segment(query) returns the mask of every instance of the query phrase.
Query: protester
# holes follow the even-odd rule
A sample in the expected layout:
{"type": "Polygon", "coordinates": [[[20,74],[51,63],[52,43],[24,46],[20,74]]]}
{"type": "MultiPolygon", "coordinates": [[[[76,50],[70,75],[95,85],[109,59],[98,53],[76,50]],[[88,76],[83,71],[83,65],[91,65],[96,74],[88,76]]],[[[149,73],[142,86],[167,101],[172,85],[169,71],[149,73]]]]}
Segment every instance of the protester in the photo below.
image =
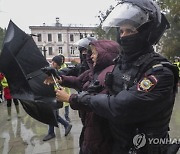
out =
{"type": "MultiPolygon", "coordinates": [[[[62,86],[65,86],[78,89],[86,90],[93,95],[93,94],[102,93],[106,93],[107,91],[105,86],[104,85],[104,81],[106,72],[112,71],[114,65],[113,64],[113,59],[116,58],[119,53],[119,46],[116,42],[108,40],[99,40],[97,41],[92,41],[90,44],[92,52],[91,59],[92,57],[93,64],[93,68],[86,71],[78,77],[61,76],[61,83],[59,79],[59,83],[60,82],[62,86]]],[[[77,104],[72,102],[74,101],[72,100],[70,105],[72,109],[77,110],[85,111],[82,131],[82,135],[80,139],[80,153],[83,154],[99,154],[103,153],[104,154],[108,154],[111,152],[112,144],[112,138],[107,120],[99,116],[87,108],[85,107],[80,106],[77,104]]],[[[63,97],[68,96],[71,96],[65,92],[65,91],[60,90],[65,94],[61,96],[63,97]]],[[[58,92],[57,90],[57,99],[61,99],[58,95],[59,90],[58,92]]],[[[49,83],[48,78],[45,82],[49,83]]],[[[66,99],[67,101],[70,99],[66,99]]]]}
{"type": "MultiPolygon", "coordinates": [[[[65,63],[65,57],[63,55],[59,55],[54,57],[53,56],[52,63],[52,67],[58,70],[61,70],[67,68],[67,65],[65,63]]],[[[69,113],[69,103],[65,102],[63,102],[63,105],[65,109],[64,118],[65,116],[66,121],[70,122],[69,113]]],[[[66,87],[64,87],[65,91],[69,94],[70,94],[70,89],[66,87]]]]}
{"type": "Polygon", "coordinates": [[[170,149],[170,144],[163,144],[149,141],[154,139],[163,140],[169,140],[169,124],[174,104],[175,96],[177,91],[178,73],[178,69],[166,59],[159,54],[155,53],[153,47],[159,40],[166,29],[169,28],[169,24],[165,16],[161,13],[157,4],[151,0],[122,0],[112,11],[105,20],[102,25],[102,26],[106,31],[112,27],[117,28],[117,41],[123,49],[116,61],[116,64],[112,72],[106,74],[106,80],[105,82],[110,94],[102,94],[92,95],[86,91],[79,94],[68,95],[62,90],[57,90],[56,94],[59,101],[68,101],[72,104],[75,104],[89,108],[98,115],[108,119],[111,132],[113,135],[113,145],[112,154],[126,154],[130,153],[147,154],[161,154],[168,153],[170,149]]]}
{"type": "Polygon", "coordinates": [[[7,102],[7,108],[8,116],[7,120],[10,121],[11,119],[11,107],[12,101],[14,102],[17,114],[17,117],[20,118],[20,116],[19,103],[17,99],[13,99],[10,93],[10,91],[7,80],[2,72],[1,74],[0,72],[0,79],[3,89],[3,91],[4,97],[7,102]]]}
{"type": "MultiPolygon", "coordinates": [[[[52,59],[52,67],[57,70],[61,69],[61,66],[65,64],[64,63],[65,60],[63,55],[57,55],[59,56],[54,56],[52,59]]],[[[72,125],[67,122],[69,121],[64,120],[59,114],[58,108],[55,112],[56,112],[57,120],[60,123],[64,126],[65,130],[65,136],[67,136],[71,130],[72,126],[72,125]]],[[[43,141],[47,141],[53,138],[55,138],[54,126],[49,125],[49,128],[48,133],[43,139],[43,141]]],[[[67,114],[67,109],[65,109],[65,114],[67,119],[70,120],[69,115],[69,109],[67,114]]],[[[70,95],[70,91],[69,88],[64,88],[66,92],[68,92],[70,95]]],[[[57,88],[56,86],[55,88],[57,88]]]]}

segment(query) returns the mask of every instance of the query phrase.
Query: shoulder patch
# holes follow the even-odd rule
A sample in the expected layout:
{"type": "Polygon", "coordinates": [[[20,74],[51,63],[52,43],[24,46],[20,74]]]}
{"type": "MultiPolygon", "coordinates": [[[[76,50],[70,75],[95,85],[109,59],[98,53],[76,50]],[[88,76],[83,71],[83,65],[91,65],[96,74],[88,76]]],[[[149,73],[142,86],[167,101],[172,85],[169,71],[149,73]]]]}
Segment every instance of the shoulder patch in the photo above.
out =
{"type": "Polygon", "coordinates": [[[156,77],[154,75],[150,75],[150,76],[145,77],[140,80],[137,85],[137,90],[140,91],[148,92],[152,90],[156,85],[158,81],[156,77]]]}

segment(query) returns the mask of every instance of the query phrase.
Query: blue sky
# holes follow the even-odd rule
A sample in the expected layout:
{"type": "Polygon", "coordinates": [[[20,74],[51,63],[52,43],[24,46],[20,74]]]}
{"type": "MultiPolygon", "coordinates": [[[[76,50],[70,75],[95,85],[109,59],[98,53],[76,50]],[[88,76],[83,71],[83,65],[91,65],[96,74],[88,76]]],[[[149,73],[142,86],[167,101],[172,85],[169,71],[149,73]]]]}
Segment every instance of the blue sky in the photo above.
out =
{"type": "Polygon", "coordinates": [[[62,24],[73,24],[92,25],[97,24],[99,23],[99,19],[97,17],[99,10],[104,11],[108,9],[110,5],[114,5],[118,2],[114,0],[0,0],[0,27],[4,28],[8,26],[8,23],[10,19],[19,27],[26,32],[29,33],[29,26],[41,25],[46,22],[46,25],[51,25],[56,22],[55,21],[55,17],[59,17],[62,24]]]}

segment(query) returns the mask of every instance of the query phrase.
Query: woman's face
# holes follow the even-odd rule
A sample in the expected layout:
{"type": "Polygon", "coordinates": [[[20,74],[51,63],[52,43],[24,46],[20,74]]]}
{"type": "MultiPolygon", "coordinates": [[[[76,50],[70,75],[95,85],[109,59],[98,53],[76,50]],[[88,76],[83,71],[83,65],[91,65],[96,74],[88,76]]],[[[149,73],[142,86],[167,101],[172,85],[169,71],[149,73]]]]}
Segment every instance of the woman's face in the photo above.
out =
{"type": "Polygon", "coordinates": [[[93,66],[95,66],[97,61],[98,54],[95,47],[96,46],[90,45],[92,53],[91,56],[91,58],[93,62],[93,66]]]}

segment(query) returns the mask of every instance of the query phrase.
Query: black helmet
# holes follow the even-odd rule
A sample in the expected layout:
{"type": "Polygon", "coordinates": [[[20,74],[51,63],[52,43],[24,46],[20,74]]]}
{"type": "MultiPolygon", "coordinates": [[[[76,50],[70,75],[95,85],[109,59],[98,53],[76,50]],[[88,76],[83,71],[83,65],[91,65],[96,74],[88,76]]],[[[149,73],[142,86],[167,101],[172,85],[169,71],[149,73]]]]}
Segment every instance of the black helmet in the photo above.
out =
{"type": "Polygon", "coordinates": [[[116,6],[105,20],[102,25],[103,29],[107,31],[112,27],[120,27],[125,24],[129,24],[136,28],[138,32],[145,31],[146,35],[142,34],[145,38],[145,40],[148,44],[152,45],[158,42],[163,33],[164,33],[165,29],[169,28],[169,24],[164,15],[160,12],[160,8],[158,6],[154,1],[150,0],[123,0],[118,4],[116,6]]]}

